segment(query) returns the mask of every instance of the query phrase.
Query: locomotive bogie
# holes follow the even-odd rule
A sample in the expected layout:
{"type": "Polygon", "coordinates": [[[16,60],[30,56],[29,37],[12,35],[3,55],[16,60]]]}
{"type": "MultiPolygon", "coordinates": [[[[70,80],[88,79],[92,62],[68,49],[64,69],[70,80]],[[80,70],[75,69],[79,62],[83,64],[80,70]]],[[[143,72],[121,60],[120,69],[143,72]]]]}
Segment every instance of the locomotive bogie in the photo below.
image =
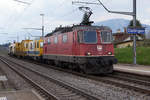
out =
{"type": "Polygon", "coordinates": [[[47,60],[55,61],[55,65],[60,66],[58,67],[63,67],[73,69],[81,70],[81,71],[86,73],[89,74],[103,74],[112,73],[113,71],[113,64],[116,64],[117,63],[117,59],[113,56],[90,56],[92,57],[88,56],[69,56],[53,55],[46,55],[42,57],[45,59],[49,59],[47,60]]]}

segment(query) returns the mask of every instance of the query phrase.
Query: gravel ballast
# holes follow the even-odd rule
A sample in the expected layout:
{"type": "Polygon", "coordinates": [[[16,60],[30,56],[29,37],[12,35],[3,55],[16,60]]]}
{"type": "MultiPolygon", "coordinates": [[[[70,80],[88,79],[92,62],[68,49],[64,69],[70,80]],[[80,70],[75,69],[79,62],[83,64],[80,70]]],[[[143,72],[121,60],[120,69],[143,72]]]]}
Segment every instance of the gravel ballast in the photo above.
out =
{"type": "MultiPolygon", "coordinates": [[[[55,70],[49,68],[41,67],[41,66],[29,63],[19,60],[20,65],[21,64],[24,65],[29,68],[31,68],[35,70],[40,71],[42,73],[44,73],[50,76],[51,77],[55,78],[70,84],[74,86],[83,90],[84,91],[91,93],[91,94],[100,98],[103,100],[150,100],[150,95],[144,94],[130,90],[131,89],[126,89],[115,86],[110,84],[106,84],[102,82],[100,82],[85,78],[74,75],[67,73],[55,70]]],[[[11,58],[12,59],[16,61],[18,61],[17,59],[11,58]]]]}
{"type": "Polygon", "coordinates": [[[25,80],[12,70],[6,65],[2,62],[0,60],[0,69],[2,69],[5,73],[6,77],[7,76],[9,83],[14,90],[26,90],[31,89],[31,87],[25,80]]]}

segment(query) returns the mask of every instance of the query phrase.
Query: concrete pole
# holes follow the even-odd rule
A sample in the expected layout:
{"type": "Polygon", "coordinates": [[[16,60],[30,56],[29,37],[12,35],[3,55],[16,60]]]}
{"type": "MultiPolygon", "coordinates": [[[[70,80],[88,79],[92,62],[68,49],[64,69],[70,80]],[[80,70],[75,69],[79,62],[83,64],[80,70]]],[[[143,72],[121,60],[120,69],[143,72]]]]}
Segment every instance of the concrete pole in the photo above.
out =
{"type": "Polygon", "coordinates": [[[40,14],[42,17],[42,39],[44,36],[44,14],[40,14]]]}
{"type": "MultiPolygon", "coordinates": [[[[136,0],[133,0],[133,26],[135,29],[136,25],[136,0]]],[[[136,34],[134,34],[133,37],[133,46],[134,58],[133,57],[134,62],[132,63],[137,64],[136,59],[136,34]]]]}

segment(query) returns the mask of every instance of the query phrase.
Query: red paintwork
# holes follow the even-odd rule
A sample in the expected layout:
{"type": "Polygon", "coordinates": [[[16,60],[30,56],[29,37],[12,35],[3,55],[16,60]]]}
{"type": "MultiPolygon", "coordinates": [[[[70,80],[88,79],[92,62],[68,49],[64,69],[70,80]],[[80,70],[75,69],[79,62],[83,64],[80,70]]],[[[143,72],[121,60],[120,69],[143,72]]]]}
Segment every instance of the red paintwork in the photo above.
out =
{"type": "Polygon", "coordinates": [[[114,55],[114,50],[113,45],[112,43],[106,44],[107,43],[103,44],[102,45],[100,38],[100,30],[97,30],[97,34],[98,40],[96,44],[92,44],[78,43],[77,38],[77,31],[74,30],[74,32],[72,32],[65,33],[57,35],[58,37],[58,43],[56,44],[54,44],[54,38],[56,35],[51,36],[47,37],[44,38],[45,43],[44,44],[44,54],[49,54],[66,55],[70,55],[81,56],[85,56],[87,52],[90,52],[91,54],[91,56],[108,56],[108,52],[112,52],[112,55],[114,55]],[[62,38],[63,34],[67,34],[68,35],[67,42],[65,43],[62,42],[62,38]],[[103,46],[102,47],[102,51],[98,51],[97,49],[97,45],[103,46]],[[50,38],[51,44],[46,43],[48,42],[48,38],[50,38]],[[74,33],[74,40],[73,38],[73,34],[74,33]]]}

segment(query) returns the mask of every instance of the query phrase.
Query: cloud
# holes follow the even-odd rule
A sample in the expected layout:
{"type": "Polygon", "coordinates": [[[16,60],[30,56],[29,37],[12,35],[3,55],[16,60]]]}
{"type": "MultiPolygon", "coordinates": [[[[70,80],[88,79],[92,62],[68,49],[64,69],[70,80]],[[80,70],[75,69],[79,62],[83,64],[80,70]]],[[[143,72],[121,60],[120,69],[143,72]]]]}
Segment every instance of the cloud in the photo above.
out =
{"type": "Polygon", "coordinates": [[[150,8],[147,8],[146,11],[146,13],[150,14],[150,8]]]}
{"type": "Polygon", "coordinates": [[[141,22],[144,24],[146,24],[150,25],[150,19],[145,19],[141,22]]]}
{"type": "MultiPolygon", "coordinates": [[[[68,25],[80,23],[81,19],[82,21],[83,12],[79,11],[78,7],[82,5],[72,5],[72,0],[23,0],[21,1],[32,2],[32,5],[29,6],[21,4],[17,2],[14,2],[14,0],[1,0],[0,3],[0,10],[1,14],[0,19],[0,27],[1,27],[5,28],[0,32],[5,32],[13,34],[17,34],[18,33],[20,37],[20,40],[25,38],[24,37],[26,33],[27,34],[22,28],[27,27],[41,27],[41,18],[40,14],[43,13],[45,14],[45,25],[46,31],[45,29],[45,34],[49,32],[59,25],[68,25]]],[[[105,11],[105,10],[102,6],[98,5],[85,5],[91,7],[94,13],[93,14],[91,18],[91,20],[96,22],[117,18],[132,19],[132,17],[123,15],[115,14],[111,14],[105,11]]],[[[150,15],[150,6],[149,8],[150,1],[148,0],[137,0],[137,11],[138,15],[137,18],[143,23],[150,24],[150,19],[149,21],[150,15]]],[[[123,0],[125,1],[119,0],[102,0],[102,1],[110,10],[123,11],[132,11],[132,0],[123,0]]],[[[0,36],[1,42],[3,42],[7,41],[9,36],[6,36],[1,34],[0,36]]],[[[39,35],[42,32],[33,30],[29,30],[31,33],[39,35]]],[[[92,2],[97,0],[79,0],[82,1],[87,1],[92,2]]]]}

